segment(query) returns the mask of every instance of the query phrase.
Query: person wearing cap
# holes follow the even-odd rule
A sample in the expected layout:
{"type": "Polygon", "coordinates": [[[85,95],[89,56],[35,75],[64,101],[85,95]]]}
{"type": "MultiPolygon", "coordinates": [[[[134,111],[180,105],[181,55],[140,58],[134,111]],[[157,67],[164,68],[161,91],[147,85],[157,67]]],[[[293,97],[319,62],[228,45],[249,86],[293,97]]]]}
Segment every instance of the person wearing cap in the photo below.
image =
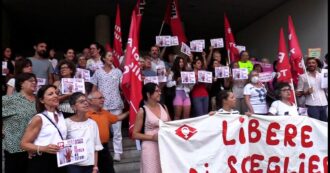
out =
{"type": "Polygon", "coordinates": [[[305,74],[299,76],[299,78],[297,90],[297,95],[298,97],[304,95],[306,98],[305,104],[307,108],[307,110],[308,116],[322,121],[327,121],[327,110],[328,102],[326,96],[326,94],[324,88],[323,89],[321,85],[322,79],[322,73],[319,72],[318,69],[320,67],[321,63],[319,59],[314,57],[308,57],[306,61],[307,70],[305,74]]]}

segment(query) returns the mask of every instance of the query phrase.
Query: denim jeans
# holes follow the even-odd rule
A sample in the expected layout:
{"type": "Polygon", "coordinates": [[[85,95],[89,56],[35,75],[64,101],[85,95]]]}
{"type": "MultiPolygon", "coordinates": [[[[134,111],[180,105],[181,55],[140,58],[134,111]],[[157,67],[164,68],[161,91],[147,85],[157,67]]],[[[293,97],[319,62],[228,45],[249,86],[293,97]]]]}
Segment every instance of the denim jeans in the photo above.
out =
{"type": "Polygon", "coordinates": [[[327,106],[310,106],[306,105],[307,109],[307,112],[309,117],[317,119],[323,121],[327,122],[328,121],[327,112],[327,106]]]}
{"type": "Polygon", "coordinates": [[[194,111],[194,115],[196,116],[200,116],[208,113],[209,109],[208,110],[209,102],[209,97],[207,96],[205,97],[194,97],[192,98],[194,111]]]}

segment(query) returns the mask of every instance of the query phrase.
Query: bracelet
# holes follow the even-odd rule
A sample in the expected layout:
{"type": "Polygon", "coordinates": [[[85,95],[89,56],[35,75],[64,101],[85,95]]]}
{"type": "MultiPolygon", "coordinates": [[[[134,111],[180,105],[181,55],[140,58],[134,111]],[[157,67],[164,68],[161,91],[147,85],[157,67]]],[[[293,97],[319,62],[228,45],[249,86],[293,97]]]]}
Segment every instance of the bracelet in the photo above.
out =
{"type": "Polygon", "coordinates": [[[38,155],[42,155],[42,151],[41,153],[39,149],[40,149],[40,146],[38,144],[37,146],[37,153],[38,155]]]}

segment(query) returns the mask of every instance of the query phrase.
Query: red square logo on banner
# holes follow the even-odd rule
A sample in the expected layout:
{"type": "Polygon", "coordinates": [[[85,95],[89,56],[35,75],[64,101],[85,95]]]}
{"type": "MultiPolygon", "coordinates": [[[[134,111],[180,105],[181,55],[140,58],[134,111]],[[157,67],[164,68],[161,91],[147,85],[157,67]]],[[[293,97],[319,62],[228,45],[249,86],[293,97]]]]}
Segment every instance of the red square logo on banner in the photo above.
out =
{"type": "Polygon", "coordinates": [[[191,138],[196,132],[197,134],[197,129],[194,128],[187,125],[183,125],[176,130],[176,134],[180,137],[186,140],[190,140],[188,139],[191,138]]]}

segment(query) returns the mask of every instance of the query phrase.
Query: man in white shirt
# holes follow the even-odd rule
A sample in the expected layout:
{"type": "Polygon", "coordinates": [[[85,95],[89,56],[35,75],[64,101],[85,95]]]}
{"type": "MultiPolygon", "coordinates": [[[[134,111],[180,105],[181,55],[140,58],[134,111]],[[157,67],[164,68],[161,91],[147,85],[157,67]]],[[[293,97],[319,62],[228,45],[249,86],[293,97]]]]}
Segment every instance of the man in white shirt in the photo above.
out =
{"type": "Polygon", "coordinates": [[[297,91],[298,96],[304,95],[306,97],[306,101],[305,103],[307,108],[308,116],[323,121],[327,121],[327,109],[328,103],[325,92],[325,88],[322,88],[321,84],[322,80],[322,75],[321,73],[317,71],[318,65],[318,59],[313,57],[309,57],[306,61],[307,69],[307,73],[303,74],[304,75],[299,76],[299,80],[298,84],[297,91]],[[308,83],[309,80],[310,86],[308,83]]]}
{"type": "Polygon", "coordinates": [[[152,70],[156,72],[157,72],[157,69],[164,68],[165,68],[165,64],[163,60],[161,59],[160,54],[160,50],[158,46],[152,46],[150,50],[150,55],[152,58],[152,70]]]}

